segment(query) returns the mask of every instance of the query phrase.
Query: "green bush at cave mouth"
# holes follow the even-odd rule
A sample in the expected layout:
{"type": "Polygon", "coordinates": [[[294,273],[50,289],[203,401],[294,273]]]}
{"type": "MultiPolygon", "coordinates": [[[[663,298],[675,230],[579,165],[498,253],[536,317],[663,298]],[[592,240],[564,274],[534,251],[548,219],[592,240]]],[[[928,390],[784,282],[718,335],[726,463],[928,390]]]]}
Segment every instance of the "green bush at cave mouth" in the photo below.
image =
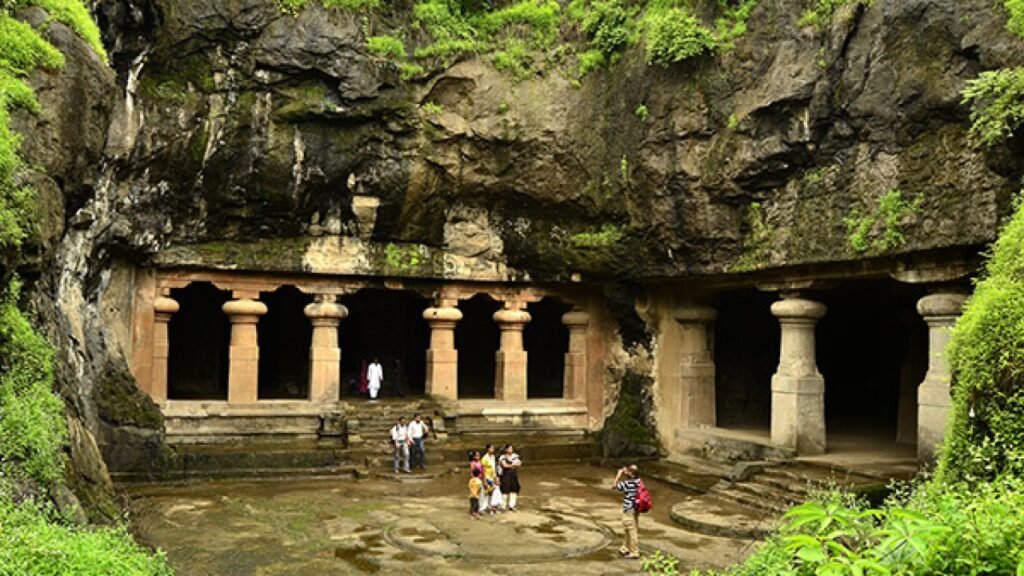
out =
{"type": "Polygon", "coordinates": [[[953,373],[953,405],[949,430],[942,450],[938,474],[940,480],[949,482],[961,480],[974,481],[991,479],[1003,475],[1024,476],[1024,204],[1020,204],[993,247],[984,272],[953,331],[948,355],[953,373]]]}

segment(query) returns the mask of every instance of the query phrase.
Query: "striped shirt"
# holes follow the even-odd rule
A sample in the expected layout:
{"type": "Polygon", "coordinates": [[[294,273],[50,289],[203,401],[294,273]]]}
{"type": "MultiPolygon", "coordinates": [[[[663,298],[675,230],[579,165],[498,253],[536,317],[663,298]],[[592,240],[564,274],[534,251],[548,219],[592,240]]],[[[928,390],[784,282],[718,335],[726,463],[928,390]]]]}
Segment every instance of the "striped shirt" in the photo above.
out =
{"type": "Polygon", "coordinates": [[[639,479],[628,479],[619,482],[616,486],[616,489],[623,492],[623,511],[628,512],[635,509],[639,482],[639,479]]]}

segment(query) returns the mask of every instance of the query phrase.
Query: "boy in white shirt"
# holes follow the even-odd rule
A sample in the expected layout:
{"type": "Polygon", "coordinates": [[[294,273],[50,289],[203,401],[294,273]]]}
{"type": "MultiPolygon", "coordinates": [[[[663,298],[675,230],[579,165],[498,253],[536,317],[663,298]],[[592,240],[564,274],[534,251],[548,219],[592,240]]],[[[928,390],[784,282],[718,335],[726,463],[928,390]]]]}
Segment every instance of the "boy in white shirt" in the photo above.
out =
{"type": "Polygon", "coordinates": [[[403,472],[410,473],[409,460],[409,447],[411,443],[405,417],[400,417],[397,424],[390,430],[390,434],[394,447],[394,470],[395,474],[399,473],[400,464],[403,472]]]}
{"type": "Polygon", "coordinates": [[[415,414],[412,422],[409,423],[408,428],[409,435],[411,442],[411,467],[416,468],[425,469],[425,448],[424,443],[426,435],[429,434],[429,429],[425,422],[422,421],[419,414],[415,414]]]}

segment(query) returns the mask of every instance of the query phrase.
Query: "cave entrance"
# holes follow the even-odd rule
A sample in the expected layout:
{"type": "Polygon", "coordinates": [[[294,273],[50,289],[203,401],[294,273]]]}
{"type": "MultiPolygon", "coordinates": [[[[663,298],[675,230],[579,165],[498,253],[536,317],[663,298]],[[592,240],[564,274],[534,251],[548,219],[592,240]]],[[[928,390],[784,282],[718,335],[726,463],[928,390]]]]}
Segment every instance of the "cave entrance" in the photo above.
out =
{"type": "Polygon", "coordinates": [[[458,398],[495,398],[496,353],[499,349],[500,337],[500,330],[492,315],[501,308],[501,304],[484,294],[478,294],[467,300],[460,301],[459,307],[463,314],[463,318],[457,325],[455,331],[455,345],[458,352],[458,398]]]}
{"type": "Polygon", "coordinates": [[[230,292],[218,289],[210,282],[194,282],[183,288],[172,289],[170,296],[179,303],[181,309],[171,317],[168,327],[169,348],[168,355],[168,398],[174,400],[227,400],[227,392],[230,322],[221,307],[232,298],[230,292]]]}
{"type": "Polygon", "coordinates": [[[309,399],[309,358],[312,335],[312,327],[304,312],[304,307],[313,301],[313,297],[302,293],[296,287],[283,286],[272,292],[261,292],[260,299],[267,307],[268,311],[259,321],[257,329],[259,349],[258,396],[259,400],[282,399],[309,399]]]}
{"type": "Polygon", "coordinates": [[[898,442],[913,445],[916,441],[917,386],[922,381],[928,366],[928,336],[926,323],[916,314],[916,301],[924,295],[920,288],[890,280],[873,280],[848,284],[824,294],[820,300],[829,308],[817,327],[817,363],[825,382],[826,429],[830,452],[852,450],[898,442]]]}
{"type": "Polygon", "coordinates": [[[348,317],[340,323],[339,341],[342,352],[341,369],[342,395],[359,396],[359,382],[365,366],[377,357],[383,369],[384,376],[380,397],[422,396],[425,391],[425,373],[426,351],[429,347],[430,329],[422,314],[429,305],[428,300],[411,291],[368,288],[340,298],[340,302],[348,308],[348,317]]]}
{"type": "Polygon", "coordinates": [[[568,351],[569,341],[569,331],[562,321],[562,316],[572,309],[571,305],[564,304],[552,298],[545,298],[537,302],[528,304],[527,309],[531,316],[531,320],[524,328],[524,348],[527,353],[527,398],[562,398],[564,394],[564,381],[565,355],[568,351]]]}
{"type": "Polygon", "coordinates": [[[771,380],[779,362],[780,330],[777,320],[770,312],[771,304],[778,296],[753,289],[721,293],[717,300],[718,319],[715,324],[714,349],[716,369],[715,392],[717,426],[767,438],[770,430],[771,416],[771,380]]]}

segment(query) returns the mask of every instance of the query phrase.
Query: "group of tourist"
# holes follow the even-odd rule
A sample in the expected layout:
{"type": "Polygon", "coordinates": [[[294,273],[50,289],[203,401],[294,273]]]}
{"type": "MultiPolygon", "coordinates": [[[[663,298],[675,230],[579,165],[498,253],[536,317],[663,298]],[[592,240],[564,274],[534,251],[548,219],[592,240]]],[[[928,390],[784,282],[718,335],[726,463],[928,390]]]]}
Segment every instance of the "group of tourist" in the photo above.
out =
{"type": "Polygon", "coordinates": [[[391,429],[389,433],[394,449],[394,473],[410,473],[413,468],[425,469],[426,460],[425,449],[425,440],[431,430],[430,423],[421,419],[420,414],[415,414],[412,421],[407,423],[405,417],[399,417],[397,423],[391,429]]]}
{"type": "Polygon", "coordinates": [[[504,511],[516,512],[520,485],[517,472],[522,465],[522,460],[511,443],[505,446],[500,456],[496,455],[494,444],[487,444],[482,455],[479,451],[470,451],[468,455],[470,463],[469,498],[470,502],[469,511],[471,518],[478,519],[484,514],[498,514],[504,511]]]}

